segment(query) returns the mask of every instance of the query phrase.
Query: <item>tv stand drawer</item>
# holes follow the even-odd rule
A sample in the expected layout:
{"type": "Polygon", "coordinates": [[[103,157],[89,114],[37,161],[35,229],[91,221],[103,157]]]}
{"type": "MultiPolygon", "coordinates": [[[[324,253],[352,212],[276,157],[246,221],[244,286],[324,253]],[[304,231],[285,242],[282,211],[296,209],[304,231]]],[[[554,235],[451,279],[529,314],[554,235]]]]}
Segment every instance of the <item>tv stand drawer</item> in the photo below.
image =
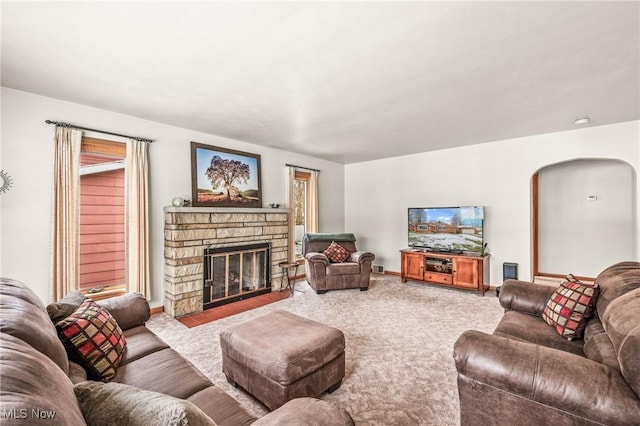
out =
{"type": "Polygon", "coordinates": [[[427,272],[426,274],[425,272],[425,281],[427,281],[444,284],[452,284],[453,282],[452,275],[448,274],[444,274],[431,272],[427,272]]]}

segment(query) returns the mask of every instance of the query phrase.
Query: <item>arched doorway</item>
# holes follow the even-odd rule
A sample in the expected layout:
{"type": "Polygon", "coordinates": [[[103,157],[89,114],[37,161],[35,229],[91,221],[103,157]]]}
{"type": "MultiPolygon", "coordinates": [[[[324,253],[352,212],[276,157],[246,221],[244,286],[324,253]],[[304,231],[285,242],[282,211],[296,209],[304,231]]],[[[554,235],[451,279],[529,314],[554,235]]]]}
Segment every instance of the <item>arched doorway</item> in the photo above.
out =
{"type": "Polygon", "coordinates": [[[538,171],[532,178],[533,210],[533,265],[534,277],[564,277],[568,272],[585,279],[593,278],[606,267],[619,261],[632,259],[634,252],[634,237],[637,224],[635,208],[635,172],[629,164],[621,161],[602,159],[579,159],[546,166],[538,171]]]}

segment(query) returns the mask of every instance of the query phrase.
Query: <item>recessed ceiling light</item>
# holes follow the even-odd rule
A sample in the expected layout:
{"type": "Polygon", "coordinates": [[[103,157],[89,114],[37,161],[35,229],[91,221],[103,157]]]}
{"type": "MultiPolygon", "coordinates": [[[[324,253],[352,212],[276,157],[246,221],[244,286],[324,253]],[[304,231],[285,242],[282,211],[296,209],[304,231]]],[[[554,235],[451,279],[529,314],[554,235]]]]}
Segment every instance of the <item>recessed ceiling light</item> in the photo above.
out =
{"type": "Polygon", "coordinates": [[[585,117],[583,118],[579,118],[575,120],[574,119],[574,124],[579,125],[587,124],[590,123],[591,119],[589,117],[585,117]]]}

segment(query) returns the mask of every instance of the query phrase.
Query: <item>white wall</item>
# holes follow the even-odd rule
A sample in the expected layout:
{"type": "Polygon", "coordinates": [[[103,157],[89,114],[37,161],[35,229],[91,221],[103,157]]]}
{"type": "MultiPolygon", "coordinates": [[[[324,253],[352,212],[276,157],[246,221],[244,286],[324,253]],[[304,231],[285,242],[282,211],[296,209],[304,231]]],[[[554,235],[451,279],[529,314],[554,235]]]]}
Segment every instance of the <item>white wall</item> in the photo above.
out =
{"type": "Polygon", "coordinates": [[[0,168],[12,175],[15,184],[9,192],[0,196],[0,219],[1,243],[0,276],[9,277],[25,282],[45,301],[49,300],[50,218],[53,159],[53,126],[45,124],[46,119],[69,122],[82,126],[154,139],[150,149],[150,230],[152,291],[151,306],[161,306],[164,290],[163,207],[169,205],[173,197],[178,195],[191,200],[190,141],[235,149],[261,155],[262,187],[263,204],[278,203],[286,207],[286,181],[285,162],[320,169],[319,194],[321,201],[320,230],[341,232],[344,228],[344,168],[341,164],[144,120],[111,112],[9,89],[2,87],[2,139],[0,147],[0,168]]]}
{"type": "Polygon", "coordinates": [[[614,160],[576,160],[545,167],[539,171],[538,186],[539,195],[538,212],[538,271],[564,275],[570,272],[576,275],[595,278],[602,269],[622,259],[632,259],[634,247],[634,237],[629,231],[635,227],[635,175],[632,168],[628,163],[614,160]]]}
{"type": "MultiPolygon", "coordinates": [[[[639,121],[629,122],[515,139],[347,165],[345,169],[345,230],[357,234],[359,247],[374,252],[376,256],[375,264],[383,264],[388,271],[400,271],[400,249],[407,247],[407,207],[474,205],[485,205],[485,240],[491,253],[491,285],[502,282],[502,262],[515,262],[519,264],[518,275],[520,279],[531,279],[531,177],[538,170],[547,165],[574,159],[587,158],[617,159],[627,162],[634,168],[637,192],[640,143],[639,121]]],[[[637,221],[631,232],[634,237],[634,257],[638,259],[638,244],[640,240],[637,221]]]]}

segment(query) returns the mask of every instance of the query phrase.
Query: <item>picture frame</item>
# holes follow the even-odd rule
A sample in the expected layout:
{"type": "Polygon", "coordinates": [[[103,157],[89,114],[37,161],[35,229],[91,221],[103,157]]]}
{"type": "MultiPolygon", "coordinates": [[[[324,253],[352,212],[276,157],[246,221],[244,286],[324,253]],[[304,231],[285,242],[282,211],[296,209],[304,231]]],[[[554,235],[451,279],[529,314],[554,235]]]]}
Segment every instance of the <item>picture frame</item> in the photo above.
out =
{"type": "Polygon", "coordinates": [[[261,184],[260,155],[195,142],[191,142],[192,206],[225,207],[236,207],[257,208],[262,207],[261,184]]]}

